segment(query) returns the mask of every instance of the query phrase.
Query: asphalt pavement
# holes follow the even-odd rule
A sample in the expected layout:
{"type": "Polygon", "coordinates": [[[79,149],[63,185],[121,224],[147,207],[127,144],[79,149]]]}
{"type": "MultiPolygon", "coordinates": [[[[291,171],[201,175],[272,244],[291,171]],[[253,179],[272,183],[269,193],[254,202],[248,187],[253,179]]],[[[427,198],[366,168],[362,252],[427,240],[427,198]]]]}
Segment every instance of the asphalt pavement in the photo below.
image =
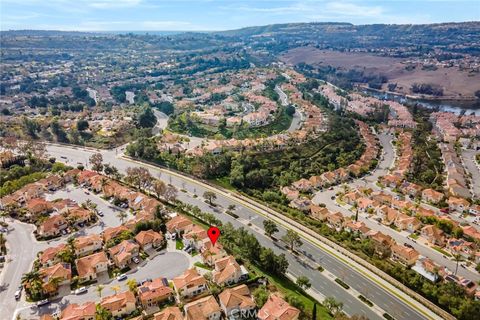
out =
{"type": "MultiPolygon", "coordinates": [[[[361,272],[351,268],[336,256],[324,250],[305,241],[304,247],[302,247],[306,254],[316,261],[319,261],[324,268],[333,273],[338,277],[345,276],[345,281],[353,288],[361,292],[367,290],[367,294],[374,303],[384,310],[396,310],[396,319],[422,319],[431,317],[419,312],[409,304],[405,303],[404,299],[400,299],[389,292],[370,278],[365,277],[361,272]]],[[[178,197],[183,202],[198,206],[204,211],[213,213],[224,222],[231,222],[237,227],[246,225],[228,215],[216,212],[202,201],[202,193],[208,189],[203,185],[193,182],[181,176],[143,164],[135,163],[121,157],[113,151],[102,151],[104,162],[108,162],[116,166],[121,172],[125,172],[127,167],[136,166],[146,166],[154,176],[159,177],[180,189],[185,189],[188,193],[179,192],[178,197]],[[199,196],[197,198],[193,197],[193,193],[199,196]]],[[[352,314],[366,314],[371,319],[380,319],[379,315],[373,313],[370,308],[351,295],[337,284],[327,279],[320,272],[311,270],[311,268],[300,263],[291,254],[285,253],[290,263],[289,271],[293,274],[306,274],[312,278],[312,287],[326,296],[332,296],[344,303],[345,311],[352,314]]],[[[251,220],[257,227],[262,228],[262,216],[256,211],[239,203],[232,198],[217,193],[216,203],[226,209],[231,204],[235,204],[237,208],[236,212],[241,218],[251,220]]],[[[47,150],[53,156],[63,155],[73,162],[77,159],[87,159],[95,151],[87,151],[83,149],[49,145],[47,150]]],[[[284,251],[270,240],[259,238],[263,246],[269,247],[277,252],[284,251]]],[[[280,234],[286,231],[280,226],[280,234]]]]}

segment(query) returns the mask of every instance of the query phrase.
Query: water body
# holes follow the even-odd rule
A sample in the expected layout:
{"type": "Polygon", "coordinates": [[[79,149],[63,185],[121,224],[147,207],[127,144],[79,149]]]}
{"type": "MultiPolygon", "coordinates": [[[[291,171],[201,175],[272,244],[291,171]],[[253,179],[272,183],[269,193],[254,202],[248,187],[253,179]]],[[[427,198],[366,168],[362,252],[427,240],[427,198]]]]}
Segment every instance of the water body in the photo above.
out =
{"type": "Polygon", "coordinates": [[[423,106],[429,108],[433,109],[438,108],[440,111],[451,112],[458,114],[465,111],[465,114],[471,114],[480,115],[480,105],[477,103],[475,107],[475,101],[449,100],[437,100],[415,99],[408,98],[402,95],[393,94],[376,91],[377,90],[364,89],[363,92],[370,95],[383,100],[391,100],[396,101],[402,103],[418,103],[423,106]]]}

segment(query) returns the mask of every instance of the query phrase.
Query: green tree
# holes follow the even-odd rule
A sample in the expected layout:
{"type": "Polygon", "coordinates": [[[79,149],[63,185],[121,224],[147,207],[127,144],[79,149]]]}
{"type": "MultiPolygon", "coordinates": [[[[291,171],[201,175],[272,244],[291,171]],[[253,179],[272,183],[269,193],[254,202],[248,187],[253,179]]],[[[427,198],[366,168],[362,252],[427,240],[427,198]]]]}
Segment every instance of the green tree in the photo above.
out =
{"type": "Polygon", "coordinates": [[[77,130],[80,131],[84,131],[89,128],[89,124],[87,120],[83,119],[81,119],[77,121],[77,130]]]}
{"type": "Polygon", "coordinates": [[[264,220],[263,222],[264,230],[265,234],[269,237],[271,238],[273,234],[279,231],[279,230],[275,222],[271,220],[264,220]]]}
{"type": "Polygon", "coordinates": [[[137,120],[140,127],[145,128],[150,128],[154,127],[157,121],[157,120],[151,107],[146,106],[142,108],[142,109],[138,116],[137,120]]]}
{"type": "Polygon", "coordinates": [[[95,171],[99,172],[103,170],[103,157],[100,153],[96,153],[91,156],[90,155],[89,161],[92,166],[92,169],[95,171]]]}
{"type": "Polygon", "coordinates": [[[212,191],[211,191],[208,190],[203,193],[203,198],[208,201],[209,204],[212,205],[213,205],[213,201],[217,198],[217,195],[212,191]]]}
{"type": "Polygon", "coordinates": [[[309,279],[305,276],[299,276],[296,281],[296,284],[303,289],[307,289],[311,287],[311,284],[309,279]]]}
{"type": "Polygon", "coordinates": [[[341,312],[343,308],[343,303],[339,301],[332,297],[328,297],[324,300],[323,304],[327,309],[331,315],[335,316],[341,313],[341,312]]]}
{"type": "Polygon", "coordinates": [[[289,247],[292,252],[295,251],[295,247],[298,247],[302,245],[303,243],[301,240],[300,236],[294,231],[290,229],[288,229],[286,233],[282,238],[282,239],[289,247]]]}
{"type": "Polygon", "coordinates": [[[256,305],[260,308],[265,304],[268,299],[269,295],[269,291],[267,290],[266,286],[261,286],[259,287],[253,291],[253,294],[256,305]]]}

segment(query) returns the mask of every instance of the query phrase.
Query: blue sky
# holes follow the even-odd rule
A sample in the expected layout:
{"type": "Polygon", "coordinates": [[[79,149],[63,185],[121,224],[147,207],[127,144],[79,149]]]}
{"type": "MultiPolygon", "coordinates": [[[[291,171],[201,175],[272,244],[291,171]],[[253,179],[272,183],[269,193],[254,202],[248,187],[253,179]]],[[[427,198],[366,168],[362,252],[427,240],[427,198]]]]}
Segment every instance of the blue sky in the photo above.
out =
{"type": "Polygon", "coordinates": [[[386,0],[363,1],[353,0],[279,0],[275,1],[265,0],[195,0],[64,0],[0,0],[0,26],[2,30],[19,29],[77,30],[82,31],[144,31],[183,30],[202,31],[236,29],[241,27],[291,22],[321,22],[332,21],[359,24],[386,23],[423,23],[473,21],[480,21],[480,0],[470,0],[449,1],[443,0],[386,0]]]}

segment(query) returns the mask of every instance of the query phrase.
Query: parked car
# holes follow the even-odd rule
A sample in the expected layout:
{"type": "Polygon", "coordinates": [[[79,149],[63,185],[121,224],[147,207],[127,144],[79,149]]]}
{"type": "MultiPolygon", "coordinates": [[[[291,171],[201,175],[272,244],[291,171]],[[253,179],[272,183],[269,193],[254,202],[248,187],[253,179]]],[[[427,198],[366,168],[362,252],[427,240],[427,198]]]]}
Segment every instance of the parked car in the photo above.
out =
{"type": "Polygon", "coordinates": [[[75,294],[77,295],[87,292],[87,288],[86,287],[83,287],[79,288],[75,290],[75,294]]]}
{"type": "Polygon", "coordinates": [[[140,259],[139,261],[138,257],[133,257],[132,259],[134,263],[138,264],[139,262],[140,264],[140,259]]]}
{"type": "Polygon", "coordinates": [[[43,306],[51,302],[47,299],[43,299],[45,300],[38,301],[36,305],[38,307],[43,306]]]}
{"type": "Polygon", "coordinates": [[[122,281],[126,279],[127,279],[127,275],[126,274],[122,274],[116,277],[117,281],[122,281]]]}
{"type": "Polygon", "coordinates": [[[17,290],[15,293],[15,300],[19,300],[21,296],[22,291],[21,290],[17,290]]]}
{"type": "Polygon", "coordinates": [[[142,285],[147,282],[151,282],[153,280],[150,278],[145,278],[147,279],[143,279],[140,283],[140,285],[142,285]]]}
{"type": "Polygon", "coordinates": [[[413,248],[413,246],[405,242],[404,245],[406,247],[413,248]]]}
{"type": "Polygon", "coordinates": [[[97,214],[98,216],[103,217],[104,215],[102,211],[98,211],[97,214]]]}

